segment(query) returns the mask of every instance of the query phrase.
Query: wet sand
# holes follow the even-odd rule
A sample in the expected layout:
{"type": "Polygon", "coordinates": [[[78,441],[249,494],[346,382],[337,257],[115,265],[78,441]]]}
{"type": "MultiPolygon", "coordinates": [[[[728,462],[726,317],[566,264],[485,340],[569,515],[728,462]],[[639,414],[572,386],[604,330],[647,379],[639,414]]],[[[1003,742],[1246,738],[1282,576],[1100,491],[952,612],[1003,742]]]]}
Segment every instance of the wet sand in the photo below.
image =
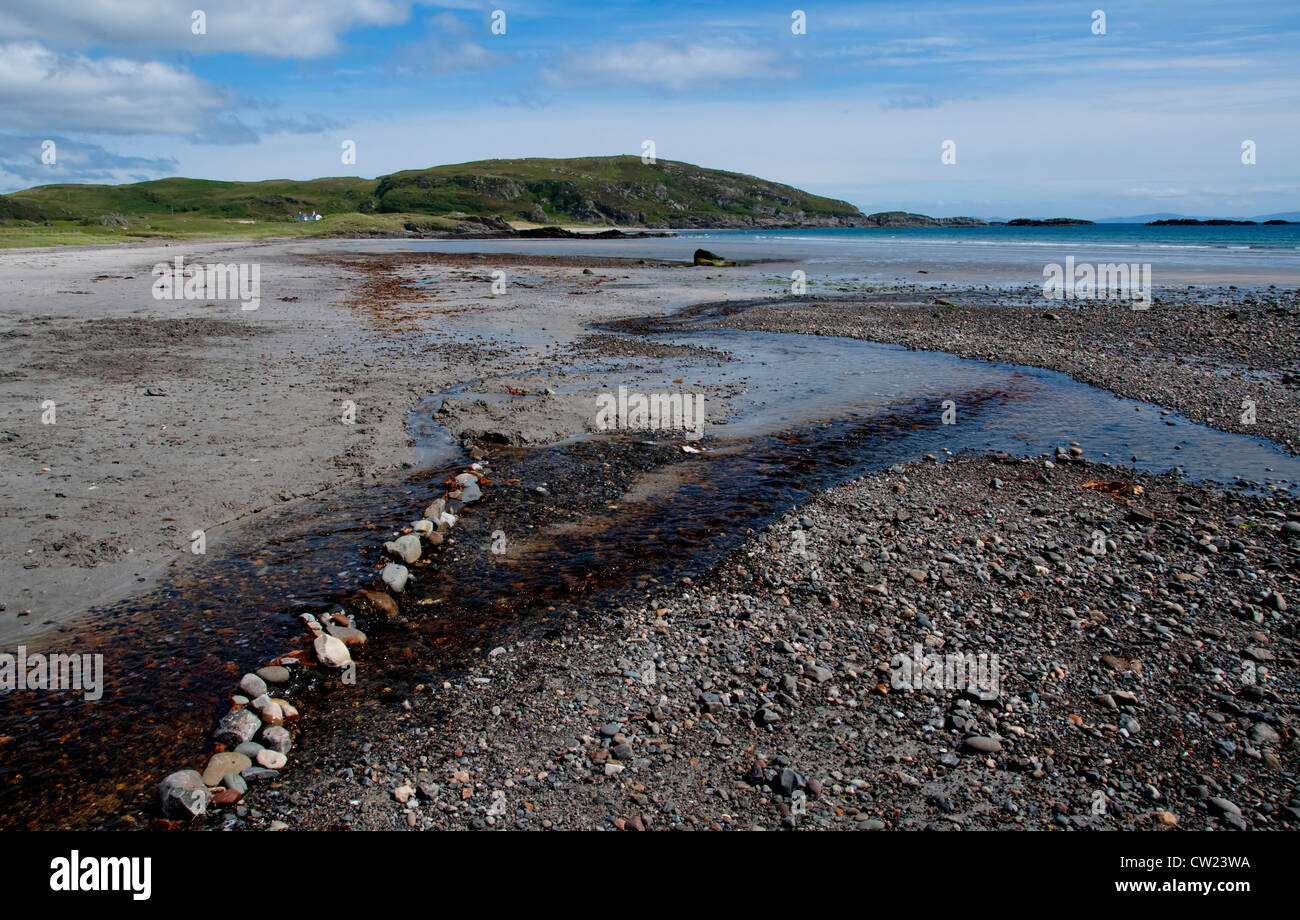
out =
{"type": "MultiPolygon", "coordinates": [[[[4,572],[0,606],[0,645],[28,642],[96,605],[110,604],[154,584],[167,571],[193,564],[193,532],[204,530],[207,554],[218,553],[232,528],[257,529],[258,516],[332,488],[363,483],[413,462],[406,415],[430,394],[457,382],[529,372],[537,358],[584,336],[584,321],[659,310],[687,296],[686,289],[638,265],[582,276],[591,259],[548,265],[494,263],[510,273],[506,295],[492,296],[489,264],[456,256],[321,258],[319,244],[276,241],[4,252],[0,257],[0,282],[11,295],[0,315],[0,551],[4,572]],[[153,300],[151,267],[180,255],[189,263],[259,263],[262,305],[245,312],[235,300],[153,300]],[[436,276],[438,287],[394,297],[384,294],[404,281],[436,276]],[[616,297],[601,293],[600,282],[632,282],[616,297]],[[355,404],[355,425],[342,422],[348,399],[355,404]],[[42,424],[47,399],[55,404],[53,424],[42,424]]],[[[513,420],[513,440],[526,443],[566,436],[589,414],[586,405],[555,406],[513,420]]]]}
{"type": "MultiPolygon", "coordinates": [[[[450,387],[435,419],[450,430],[447,457],[462,438],[493,452],[523,450],[509,466],[526,479],[511,490],[534,502],[533,484],[564,482],[568,490],[551,500],[573,533],[609,526],[610,509],[694,486],[633,450],[560,455],[529,451],[591,432],[593,394],[619,384],[663,383],[665,363],[683,358],[707,366],[726,362],[708,348],[613,336],[587,328],[593,322],[661,315],[698,303],[776,296],[768,266],[721,270],[593,258],[387,252],[357,256],[341,246],[298,241],[4,254],[0,275],[19,294],[0,318],[5,449],[0,475],[0,553],[6,573],[0,642],[34,646],[78,635],[110,611],[130,611],[147,590],[174,599],[172,608],[151,601],[135,619],[167,643],[188,643],[216,677],[265,663],[215,635],[196,636],[197,613],[223,613],[227,629],[257,629],[253,612],[273,617],[268,633],[286,637],[293,626],[289,586],[279,583],[283,606],[240,592],[270,569],[261,559],[286,552],[283,539],[306,533],[318,507],[346,524],[348,503],[362,510],[345,547],[354,554],[357,535],[399,528],[429,499],[407,481],[418,458],[440,457],[437,445],[413,452],[408,414],[450,387]],[[148,269],[179,251],[190,261],[257,262],[262,268],[262,306],[245,312],[232,302],[153,301],[148,269]],[[234,571],[223,608],[201,585],[204,567],[234,571]],[[56,400],[57,424],[41,425],[41,402],[56,400]],[[191,532],[206,531],[207,555],[190,553],[191,532]],[[341,423],[344,399],[356,402],[356,425],[341,423]],[[497,270],[506,277],[505,293],[491,291],[497,270]]],[[[554,558],[558,592],[506,585],[479,621],[432,616],[429,641],[375,649],[383,673],[370,676],[361,695],[324,692],[314,714],[307,699],[300,755],[309,762],[339,764],[339,746],[365,745],[385,735],[401,693],[453,675],[486,651],[503,605],[564,618],[563,631],[584,630],[586,620],[568,605],[596,589],[583,575],[583,560],[554,558]]],[[[216,694],[182,719],[192,751],[173,751],[179,762],[122,773],[119,794],[102,809],[136,811],[166,770],[202,765],[221,696],[216,694]]],[[[708,384],[711,409],[726,417],[736,385],[708,384]]],[[[680,570],[676,563],[619,586],[639,592],[680,570]]],[[[789,306],[752,311],[758,322],[800,322],[789,306]]],[[[744,523],[689,522],[685,524],[733,539],[744,523]]],[[[354,587],[375,584],[369,561],[348,575],[354,587]]],[[[836,319],[845,334],[871,338],[850,313],[836,319]]],[[[810,311],[808,330],[834,335],[824,313],[810,311]]],[[[278,782],[248,802],[279,800],[286,792],[278,782]]],[[[264,826],[242,805],[231,826],[264,826]]],[[[473,825],[487,814],[477,803],[456,815],[473,825]]],[[[550,543],[539,533],[529,542],[544,558],[550,543]]],[[[304,824],[328,826],[331,816],[318,811],[304,824]]],[[[707,575],[711,557],[700,555],[694,577],[707,575]]],[[[626,542],[626,531],[614,527],[608,539],[626,542]]],[[[461,584],[473,584],[471,554],[461,584]]],[[[389,627],[366,623],[382,640],[389,627]]],[[[291,764],[285,780],[304,783],[291,764]]]]}

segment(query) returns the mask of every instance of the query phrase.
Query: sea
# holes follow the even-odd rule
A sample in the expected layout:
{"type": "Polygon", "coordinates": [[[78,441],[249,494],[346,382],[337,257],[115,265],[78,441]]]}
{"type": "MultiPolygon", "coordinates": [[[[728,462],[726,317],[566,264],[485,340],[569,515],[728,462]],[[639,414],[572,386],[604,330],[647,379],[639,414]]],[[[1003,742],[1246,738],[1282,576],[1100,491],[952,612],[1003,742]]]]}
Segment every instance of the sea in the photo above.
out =
{"type": "MultiPolygon", "coordinates": [[[[399,247],[424,251],[585,255],[690,261],[696,248],[705,248],[729,260],[773,263],[774,271],[795,267],[823,280],[852,279],[865,283],[1041,285],[1048,265],[1114,263],[1150,265],[1155,287],[1229,285],[1300,287],[1300,225],[1194,226],[1151,226],[1140,224],[1096,224],[1088,225],[1026,227],[997,225],[963,228],[924,227],[896,229],[715,230],[677,231],[673,237],[601,240],[446,240],[400,241],[399,247]]],[[[347,241],[349,250],[393,250],[396,241],[347,241]]]]}

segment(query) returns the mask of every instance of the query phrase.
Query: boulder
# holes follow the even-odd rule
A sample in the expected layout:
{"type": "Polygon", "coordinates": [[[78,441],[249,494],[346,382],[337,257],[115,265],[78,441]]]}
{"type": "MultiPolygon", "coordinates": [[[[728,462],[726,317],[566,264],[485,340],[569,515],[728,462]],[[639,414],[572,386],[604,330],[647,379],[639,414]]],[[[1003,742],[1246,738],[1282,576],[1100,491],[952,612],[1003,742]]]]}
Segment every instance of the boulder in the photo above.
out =
{"type": "Polygon", "coordinates": [[[385,550],[395,557],[408,564],[414,563],[420,558],[421,552],[420,537],[415,534],[407,534],[384,544],[385,550]]]}
{"type": "Polygon", "coordinates": [[[211,801],[211,795],[208,791],[200,774],[193,770],[181,770],[168,775],[160,784],[158,790],[158,799],[161,811],[165,817],[175,820],[187,820],[205,812],[211,801]]]}
{"type": "Polygon", "coordinates": [[[366,604],[374,612],[387,617],[396,617],[399,613],[398,605],[390,596],[382,592],[363,589],[354,594],[352,599],[366,604]]]}
{"type": "Polygon", "coordinates": [[[202,780],[206,786],[213,786],[218,785],[226,774],[237,773],[250,766],[252,762],[250,758],[241,753],[233,752],[221,752],[213,755],[203,771],[202,780]]]}
{"type": "Polygon", "coordinates": [[[384,567],[381,573],[381,577],[385,584],[395,592],[401,593],[409,579],[409,572],[406,567],[395,563],[390,563],[384,567]]]}
{"type": "Polygon", "coordinates": [[[271,726],[263,730],[261,738],[264,747],[286,755],[291,750],[292,744],[291,736],[288,730],[279,726],[271,726]]]}
{"type": "Polygon", "coordinates": [[[350,664],[352,660],[346,645],[339,639],[329,635],[320,635],[314,641],[313,646],[318,662],[323,666],[333,668],[343,668],[350,664]]]}
{"type": "Polygon", "coordinates": [[[221,719],[214,734],[216,740],[230,748],[235,748],[239,745],[252,739],[261,727],[261,721],[259,717],[248,709],[234,709],[221,719]]]}
{"type": "Polygon", "coordinates": [[[461,496],[460,500],[467,504],[477,501],[482,498],[482,493],[478,483],[477,477],[471,473],[463,473],[456,476],[455,481],[461,486],[461,496]]]}

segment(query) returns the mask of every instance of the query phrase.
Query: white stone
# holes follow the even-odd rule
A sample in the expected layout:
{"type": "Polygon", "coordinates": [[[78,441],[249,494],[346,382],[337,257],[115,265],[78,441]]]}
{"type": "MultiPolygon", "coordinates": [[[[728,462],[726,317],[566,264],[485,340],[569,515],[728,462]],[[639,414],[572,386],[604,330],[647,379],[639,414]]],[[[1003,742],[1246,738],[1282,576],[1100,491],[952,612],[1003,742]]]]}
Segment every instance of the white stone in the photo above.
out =
{"type": "Polygon", "coordinates": [[[269,769],[282,769],[287,763],[287,756],[281,752],[270,749],[264,749],[257,754],[256,759],[258,764],[269,769]]]}
{"type": "Polygon", "coordinates": [[[414,534],[409,534],[400,537],[393,541],[385,543],[386,551],[408,564],[413,563],[419,559],[421,554],[421,546],[419,536],[414,534]]]}
{"type": "Polygon", "coordinates": [[[313,645],[319,663],[324,666],[334,668],[343,668],[351,663],[351,657],[348,648],[341,640],[329,635],[320,635],[315,640],[313,645]]]}
{"type": "Polygon", "coordinates": [[[389,586],[393,591],[400,593],[404,588],[409,577],[409,573],[405,566],[394,563],[390,563],[382,570],[381,577],[385,584],[389,586]]]}

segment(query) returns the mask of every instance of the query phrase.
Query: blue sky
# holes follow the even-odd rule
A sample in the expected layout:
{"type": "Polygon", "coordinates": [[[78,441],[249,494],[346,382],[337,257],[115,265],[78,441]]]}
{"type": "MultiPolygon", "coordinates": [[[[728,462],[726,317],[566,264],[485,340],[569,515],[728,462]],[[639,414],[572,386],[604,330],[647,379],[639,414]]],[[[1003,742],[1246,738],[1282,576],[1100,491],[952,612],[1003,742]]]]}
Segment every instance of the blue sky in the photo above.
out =
{"type": "Polygon", "coordinates": [[[225,179],[365,175],[491,157],[640,153],[643,140],[654,140],[658,157],[754,174],[850,201],[867,211],[905,209],[939,215],[1100,217],[1160,212],[1239,217],[1299,209],[1300,7],[1292,0],[1188,0],[1176,3],[966,2],[608,3],[500,2],[433,5],[394,0],[154,0],[6,0],[0,12],[0,191],[65,181],[119,182],[178,175],[225,179]],[[356,142],[356,165],[340,162],[343,140],[356,142]],[[56,141],[55,164],[41,162],[42,141],[56,141]],[[1256,164],[1241,163],[1244,140],[1255,141],[1256,164]],[[942,143],[955,141],[956,163],[941,163],[942,143]],[[806,34],[791,32],[795,9],[805,13],[806,34]],[[205,33],[193,34],[193,10],[205,13],[205,33]],[[505,34],[492,32],[493,10],[504,12],[505,34]],[[1105,15],[1105,34],[1094,34],[1094,9],[1105,15]]]}

